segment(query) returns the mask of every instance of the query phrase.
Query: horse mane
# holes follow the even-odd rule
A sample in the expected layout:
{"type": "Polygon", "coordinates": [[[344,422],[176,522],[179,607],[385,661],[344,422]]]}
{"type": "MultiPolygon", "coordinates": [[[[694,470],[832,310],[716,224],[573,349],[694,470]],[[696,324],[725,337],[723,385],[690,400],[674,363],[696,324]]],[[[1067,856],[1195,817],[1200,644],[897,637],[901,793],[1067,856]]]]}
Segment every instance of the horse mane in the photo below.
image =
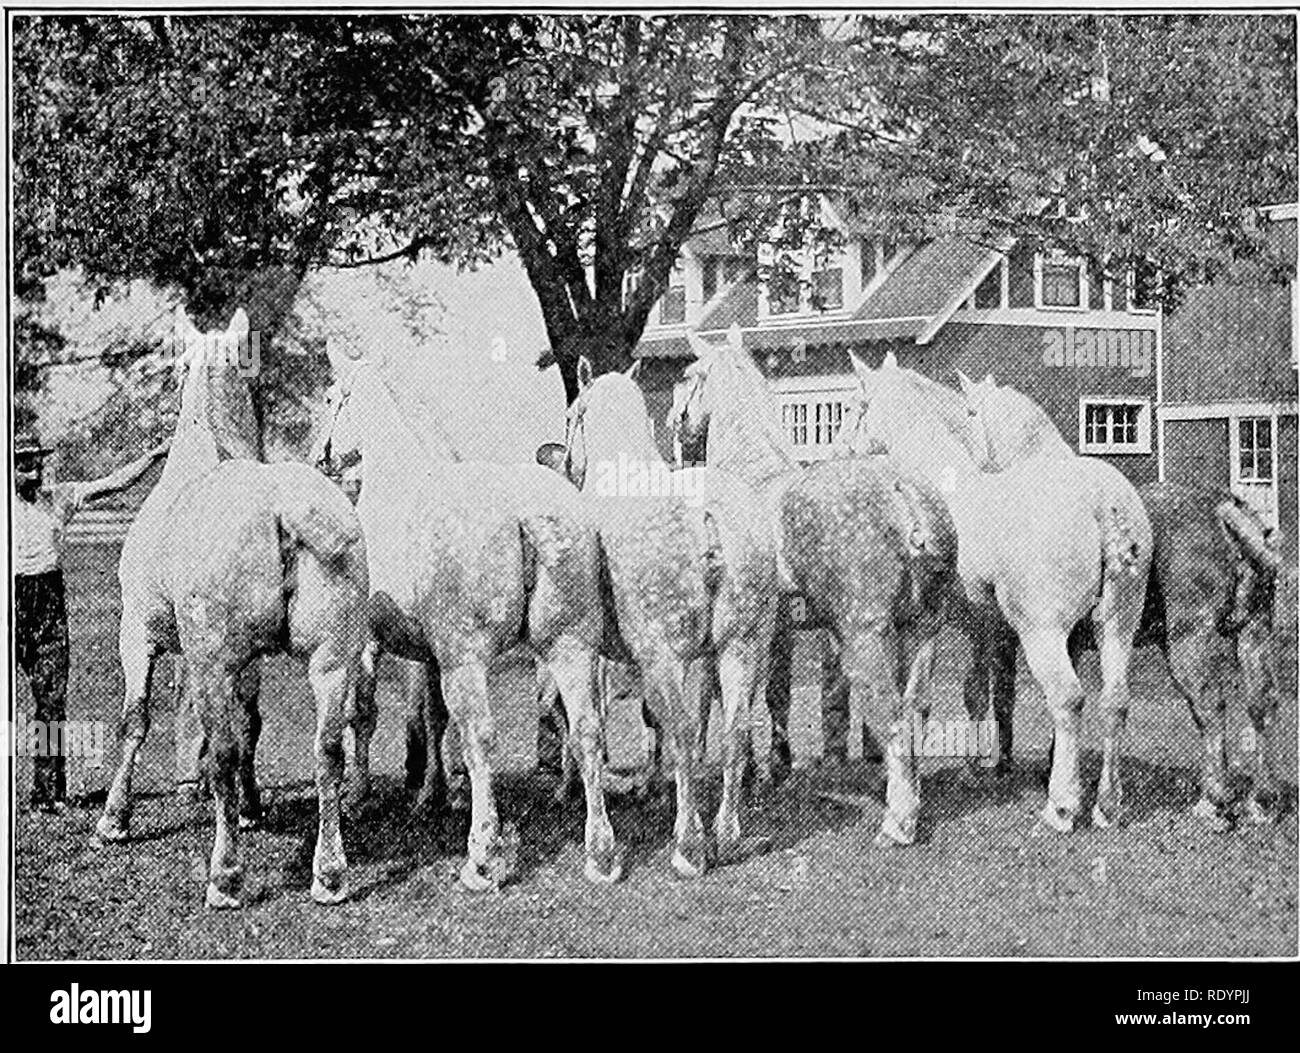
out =
{"type": "Polygon", "coordinates": [[[960,392],[907,367],[887,366],[876,371],[875,376],[880,379],[892,378],[906,387],[908,397],[905,402],[906,411],[895,415],[894,426],[903,428],[908,435],[920,442],[933,441],[931,421],[937,420],[951,439],[955,441],[970,455],[970,444],[967,432],[967,412],[964,397],[960,392]]]}
{"type": "Polygon", "coordinates": [[[198,368],[204,383],[203,387],[206,423],[214,441],[219,460],[237,459],[264,460],[261,425],[248,380],[239,374],[228,348],[222,347],[218,353],[216,348],[206,348],[198,368]]]}
{"type": "Polygon", "coordinates": [[[999,438],[999,445],[1005,444],[1006,461],[1015,462],[1043,453],[1073,456],[1074,452],[1044,409],[1028,395],[1009,385],[992,385],[993,404],[985,410],[985,428],[991,430],[999,438]]]}
{"type": "Polygon", "coordinates": [[[768,386],[752,357],[742,348],[729,344],[711,347],[712,362],[706,383],[709,389],[709,422],[707,432],[708,464],[733,471],[753,482],[760,482],[790,470],[796,464],[785,446],[780,428],[771,409],[771,399],[768,386]]]}
{"type": "Polygon", "coordinates": [[[624,422],[642,421],[645,447],[642,452],[648,455],[653,451],[654,458],[668,464],[654,439],[651,429],[652,420],[642,390],[633,379],[623,373],[611,372],[595,378],[590,385],[579,397],[587,400],[586,405],[588,409],[592,404],[590,400],[592,393],[599,390],[602,399],[601,412],[609,414],[608,419],[624,422]]]}

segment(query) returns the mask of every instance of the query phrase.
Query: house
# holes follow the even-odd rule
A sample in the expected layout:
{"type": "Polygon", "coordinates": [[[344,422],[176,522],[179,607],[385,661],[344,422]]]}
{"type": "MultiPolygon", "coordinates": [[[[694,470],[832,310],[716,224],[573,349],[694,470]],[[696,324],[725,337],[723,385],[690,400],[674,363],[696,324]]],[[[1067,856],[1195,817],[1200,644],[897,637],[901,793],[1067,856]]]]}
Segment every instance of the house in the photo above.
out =
{"type": "MultiPolygon", "coordinates": [[[[951,219],[911,243],[887,235],[881,218],[850,220],[823,201],[824,220],[842,232],[842,250],[815,267],[806,266],[797,285],[774,293],[759,277],[756,263],[739,257],[716,231],[688,242],[668,291],[654,310],[636,352],[652,413],[662,422],[671,404],[671,388],[692,356],[684,334],[688,326],[717,341],[735,323],[770,386],[792,454],[804,462],[828,456],[854,384],[849,351],[875,366],[891,350],[902,364],[955,387],[957,369],[977,378],[989,373],[1034,397],[1077,451],[1112,462],[1136,484],[1163,478],[1188,478],[1236,488],[1275,520],[1280,507],[1295,518],[1295,376],[1291,347],[1291,303],[1283,291],[1254,285],[1235,294],[1243,306],[1223,311],[1215,289],[1200,290],[1169,320],[1155,305],[1155,271],[1130,267],[1122,277],[1097,273],[1084,261],[1007,242],[989,245],[951,219]],[[1215,475],[1194,464],[1207,428],[1219,427],[1215,475]],[[1218,312],[1217,329],[1200,317],[1218,312]],[[1231,457],[1225,433],[1235,428],[1231,457]],[[1272,465],[1281,444],[1290,451],[1272,465]]],[[[671,437],[660,423],[660,446],[671,455],[671,437]]],[[[1294,206],[1290,206],[1289,236],[1294,247],[1294,206]]],[[[1272,218],[1281,227],[1288,212],[1275,209],[1272,218]]]]}
{"type": "Polygon", "coordinates": [[[1280,528],[1283,551],[1294,561],[1296,553],[1297,463],[1297,370],[1300,366],[1295,339],[1297,308],[1295,281],[1297,206],[1292,203],[1265,208],[1266,232],[1279,256],[1292,262],[1290,288],[1253,279],[1250,272],[1234,273],[1191,292],[1184,303],[1165,320],[1163,396],[1156,415],[1163,478],[1224,486],[1243,496],[1273,528],[1280,528]]]}

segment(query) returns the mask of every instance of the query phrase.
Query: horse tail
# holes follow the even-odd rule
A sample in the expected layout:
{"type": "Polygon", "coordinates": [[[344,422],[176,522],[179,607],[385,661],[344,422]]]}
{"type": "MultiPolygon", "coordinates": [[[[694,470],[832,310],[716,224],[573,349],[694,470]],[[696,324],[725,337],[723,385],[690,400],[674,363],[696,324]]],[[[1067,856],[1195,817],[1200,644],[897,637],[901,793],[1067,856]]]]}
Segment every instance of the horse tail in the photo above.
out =
{"type": "Polygon", "coordinates": [[[306,465],[293,462],[283,462],[264,466],[271,481],[271,504],[281,527],[293,542],[300,545],[322,560],[331,560],[343,554],[362,539],[360,522],[351,504],[340,490],[319,473],[306,465]]]}
{"type": "Polygon", "coordinates": [[[1134,520],[1128,509],[1119,504],[1103,504],[1097,508],[1097,517],[1103,540],[1103,565],[1105,576],[1112,578],[1138,574],[1142,561],[1139,541],[1135,538],[1134,520]]]}
{"type": "Polygon", "coordinates": [[[1243,628],[1260,609],[1271,606],[1274,585],[1282,566],[1282,559],[1276,548],[1274,534],[1241,499],[1234,495],[1216,505],[1215,514],[1224,533],[1236,555],[1231,603],[1219,618],[1219,630],[1225,632],[1234,632],[1243,628]]]}

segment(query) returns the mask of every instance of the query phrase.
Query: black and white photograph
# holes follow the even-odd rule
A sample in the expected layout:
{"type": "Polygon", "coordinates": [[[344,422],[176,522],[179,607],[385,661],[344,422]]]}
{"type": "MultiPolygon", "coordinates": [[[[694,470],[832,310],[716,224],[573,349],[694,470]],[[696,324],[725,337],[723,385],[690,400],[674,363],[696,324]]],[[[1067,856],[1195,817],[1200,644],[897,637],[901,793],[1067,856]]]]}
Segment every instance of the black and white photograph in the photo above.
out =
{"type": "MultiPolygon", "coordinates": [[[[1095,1006],[1092,1023],[1233,1027],[1267,1011],[1226,965],[1297,960],[1297,19],[1294,10],[922,8],[333,8],[5,8],[8,503],[5,941],[11,963],[833,960],[1152,962],[1146,988],[1095,1006]],[[1218,961],[1199,981],[1162,982],[1159,962],[1218,961]]],[[[64,984],[50,972],[50,1022],[148,1025],[142,1003],[64,984]]]]}

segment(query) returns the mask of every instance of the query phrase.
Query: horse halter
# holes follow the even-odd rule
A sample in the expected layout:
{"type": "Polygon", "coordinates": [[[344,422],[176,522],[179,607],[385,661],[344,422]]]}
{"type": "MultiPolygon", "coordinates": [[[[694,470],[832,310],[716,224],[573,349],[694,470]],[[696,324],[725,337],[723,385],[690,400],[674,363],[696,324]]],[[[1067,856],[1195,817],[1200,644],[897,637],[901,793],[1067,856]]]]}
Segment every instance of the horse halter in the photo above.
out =
{"type": "Polygon", "coordinates": [[[341,391],[329,423],[322,449],[322,454],[315,466],[317,470],[328,476],[341,475],[342,465],[335,467],[333,463],[332,450],[333,434],[336,428],[343,409],[350,398],[351,392],[350,387],[341,391]]]}
{"type": "Polygon", "coordinates": [[[684,387],[685,393],[678,405],[675,397],[671,421],[672,433],[675,445],[680,443],[686,420],[691,405],[702,396],[708,377],[707,370],[700,369],[693,372],[688,368],[681,383],[684,387]]]}
{"type": "Polygon", "coordinates": [[[566,420],[566,431],[563,473],[574,485],[581,489],[585,481],[587,449],[585,426],[585,414],[587,407],[586,392],[582,392],[574,400],[567,411],[566,420]],[[573,462],[573,455],[575,440],[581,434],[583,453],[583,461],[582,478],[575,477],[573,462]]]}

